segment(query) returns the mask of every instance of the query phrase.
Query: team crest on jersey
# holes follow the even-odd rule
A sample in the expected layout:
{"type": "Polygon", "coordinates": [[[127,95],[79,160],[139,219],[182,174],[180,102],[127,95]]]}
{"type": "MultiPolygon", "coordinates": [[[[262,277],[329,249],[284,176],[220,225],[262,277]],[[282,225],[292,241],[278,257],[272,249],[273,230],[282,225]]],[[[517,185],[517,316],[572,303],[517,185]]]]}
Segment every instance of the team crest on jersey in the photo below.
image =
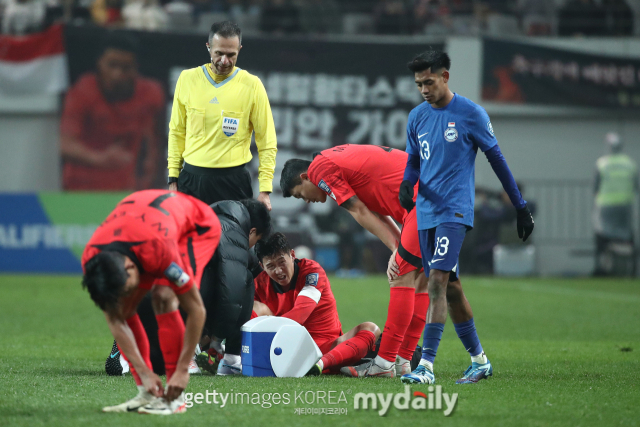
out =
{"type": "Polygon", "coordinates": [[[488,121],[487,124],[487,128],[491,135],[495,137],[494,132],[492,125],[490,121],[488,121]]]}
{"type": "Polygon", "coordinates": [[[318,187],[335,200],[336,200],[336,197],[328,185],[325,181],[321,179],[318,185],[318,187]]]}
{"type": "Polygon", "coordinates": [[[222,129],[224,134],[229,137],[233,135],[238,131],[239,123],[240,119],[222,116],[222,129]]]}
{"type": "Polygon", "coordinates": [[[166,278],[179,287],[184,285],[190,281],[190,277],[187,273],[183,271],[181,267],[174,262],[172,262],[169,266],[164,273],[166,278]]]}
{"type": "Polygon", "coordinates": [[[318,273],[307,274],[305,281],[305,286],[312,286],[316,287],[318,283],[319,276],[318,273]]]}
{"type": "Polygon", "coordinates": [[[446,141],[451,142],[457,140],[458,136],[458,131],[454,128],[456,127],[449,127],[445,130],[444,135],[446,141]]]}

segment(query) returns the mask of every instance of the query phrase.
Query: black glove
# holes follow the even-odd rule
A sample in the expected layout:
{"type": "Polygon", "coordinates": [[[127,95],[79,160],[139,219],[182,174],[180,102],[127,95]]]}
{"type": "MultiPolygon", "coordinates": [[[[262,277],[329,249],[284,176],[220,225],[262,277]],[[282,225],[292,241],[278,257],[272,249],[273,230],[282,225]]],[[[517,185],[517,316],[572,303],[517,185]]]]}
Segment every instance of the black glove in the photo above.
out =
{"type": "Polygon", "coordinates": [[[404,180],[401,184],[399,192],[399,200],[401,205],[407,212],[411,212],[415,205],[413,200],[414,194],[414,185],[408,180],[404,180]]]}
{"type": "Polygon", "coordinates": [[[518,237],[523,239],[525,242],[531,234],[534,228],[534,221],[531,212],[526,204],[525,207],[517,210],[517,225],[518,237]]]}

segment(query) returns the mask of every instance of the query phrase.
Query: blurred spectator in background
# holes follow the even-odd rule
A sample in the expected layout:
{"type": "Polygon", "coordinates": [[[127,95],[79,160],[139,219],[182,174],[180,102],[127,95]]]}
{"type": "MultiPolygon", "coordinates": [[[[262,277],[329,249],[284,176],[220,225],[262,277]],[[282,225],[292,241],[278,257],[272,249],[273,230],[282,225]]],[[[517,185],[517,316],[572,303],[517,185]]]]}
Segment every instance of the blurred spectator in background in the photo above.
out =
{"type": "Polygon", "coordinates": [[[168,16],[164,9],[159,5],[158,0],[129,0],[122,10],[122,14],[124,21],[124,27],[132,29],[153,31],[164,30],[167,26],[168,20],[168,16]]]}
{"type": "MultiPolygon", "coordinates": [[[[522,243],[512,231],[516,221],[517,214],[514,210],[508,195],[504,190],[498,191],[477,187],[475,191],[474,220],[474,228],[468,232],[460,255],[461,263],[467,272],[475,274],[494,274],[494,248],[498,245],[516,245],[520,247],[522,243]]],[[[534,215],[536,211],[536,202],[528,199],[527,204],[534,215]]],[[[523,195],[525,186],[521,182],[517,182],[518,187],[523,195]]],[[[530,239],[525,244],[533,244],[530,239]]]]}
{"type": "Polygon", "coordinates": [[[493,249],[499,242],[501,224],[511,224],[516,218],[516,214],[513,210],[512,205],[506,193],[476,187],[475,198],[474,215],[475,219],[474,228],[468,232],[460,256],[467,271],[474,274],[493,274],[493,249]]]}
{"type": "MultiPolygon", "coordinates": [[[[224,0],[187,0],[193,7],[193,17],[196,23],[199,21],[201,15],[205,14],[214,13],[223,13],[227,11],[227,2],[224,0]]],[[[211,22],[208,23],[210,26],[211,22]]]]}
{"type": "Polygon", "coordinates": [[[634,16],[634,12],[624,0],[603,0],[602,3],[605,15],[605,34],[611,36],[629,36],[633,35],[634,16]]]}
{"type": "Polygon", "coordinates": [[[107,27],[118,27],[123,25],[124,21],[122,15],[122,9],[124,5],[124,0],[94,0],[91,6],[91,15],[95,24],[107,27]]]}
{"type": "Polygon", "coordinates": [[[37,32],[43,29],[45,22],[47,6],[44,0],[6,0],[2,17],[2,34],[21,35],[37,32]]]}
{"type": "Polygon", "coordinates": [[[374,7],[375,32],[379,34],[408,34],[411,27],[411,21],[409,17],[409,12],[403,0],[379,0],[378,4],[374,7]]]}
{"type": "Polygon", "coordinates": [[[304,0],[299,3],[301,29],[306,33],[322,34],[327,33],[336,33],[340,31],[342,22],[339,7],[335,0],[304,0]]]}
{"type": "Polygon", "coordinates": [[[594,0],[568,0],[559,12],[558,36],[574,36],[578,35],[587,36],[599,36],[604,34],[605,16],[602,7],[596,4],[594,0]]]}
{"type": "Polygon", "coordinates": [[[159,155],[160,138],[164,133],[165,102],[163,89],[158,82],[138,76],[136,55],[137,43],[124,34],[112,33],[103,42],[97,62],[97,72],[82,75],[67,94],[61,121],[61,153],[64,161],[63,174],[63,186],[65,190],[117,190],[128,191],[151,188],[161,161],[159,155]]]}
{"type": "Polygon", "coordinates": [[[555,0],[520,0],[517,6],[517,12],[520,16],[522,29],[526,35],[533,36],[543,36],[552,34],[554,18],[556,13],[555,0]]]}
{"type": "Polygon", "coordinates": [[[298,8],[293,5],[289,0],[268,0],[262,11],[261,24],[261,30],[268,33],[283,34],[301,33],[300,18],[300,14],[298,8]]]}
{"type": "MultiPolygon", "coordinates": [[[[337,233],[339,237],[339,241],[338,245],[340,265],[336,274],[341,277],[358,277],[364,274],[363,265],[363,254],[366,242],[366,230],[359,226],[346,209],[333,207],[328,215],[316,215],[315,218],[320,231],[324,232],[337,233]]],[[[377,265],[371,265],[372,269],[376,270],[377,265]]]]}
{"type": "Polygon", "coordinates": [[[636,163],[627,155],[622,153],[622,142],[619,135],[613,131],[605,136],[605,141],[609,154],[603,156],[598,159],[596,165],[594,227],[596,242],[596,264],[595,275],[601,275],[607,273],[609,269],[606,265],[606,253],[609,242],[633,242],[634,215],[633,211],[638,191],[638,172],[636,163]]]}
{"type": "Polygon", "coordinates": [[[446,0],[417,0],[414,6],[413,15],[413,26],[414,32],[419,34],[424,33],[432,35],[445,35],[453,33],[453,24],[451,16],[451,10],[448,6],[446,0]]]}

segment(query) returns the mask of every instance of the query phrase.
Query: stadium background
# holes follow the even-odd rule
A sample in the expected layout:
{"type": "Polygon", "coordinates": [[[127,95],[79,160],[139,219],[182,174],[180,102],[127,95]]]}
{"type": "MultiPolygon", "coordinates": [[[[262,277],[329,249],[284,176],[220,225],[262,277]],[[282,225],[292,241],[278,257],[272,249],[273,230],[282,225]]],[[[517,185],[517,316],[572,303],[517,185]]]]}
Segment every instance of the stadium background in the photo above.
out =
{"type": "MultiPolygon", "coordinates": [[[[3,34],[0,40],[0,289],[6,292],[1,307],[0,330],[7,346],[0,358],[3,400],[0,418],[12,424],[81,423],[93,417],[105,398],[128,398],[126,386],[113,395],[96,395],[50,413],[46,408],[79,384],[84,389],[116,387],[116,380],[98,376],[110,339],[98,312],[79,288],[79,255],[91,232],[124,194],[63,192],[58,131],[65,93],[81,74],[93,69],[101,35],[112,30],[129,32],[140,42],[139,73],[157,80],[166,92],[168,122],[173,87],[180,70],[206,63],[206,30],[212,21],[230,18],[239,21],[245,33],[238,66],[260,76],[268,90],[278,134],[278,153],[272,201],[277,230],[285,230],[295,244],[307,244],[327,270],[345,278],[332,278],[343,324],[348,328],[368,318],[383,325],[388,291],[382,275],[389,252],[332,203],[309,205],[281,197],[278,183],[281,167],[290,157],[309,157],[312,152],[342,143],[371,143],[403,149],[406,115],[421,99],[405,66],[413,55],[429,47],[445,49],[452,59],[450,88],[487,108],[501,148],[526,197],[535,207],[536,228],[528,246],[517,242],[513,218],[502,214],[501,186],[481,153],[476,163],[477,208],[476,229],[467,236],[461,262],[465,285],[479,320],[480,335],[500,363],[502,380],[488,384],[492,394],[470,391],[455,415],[478,425],[537,425],[596,424],[611,419],[637,424],[636,392],[628,391],[637,385],[638,281],[587,279],[594,269],[593,186],[596,159],[605,153],[604,135],[611,131],[620,133],[627,155],[640,162],[640,44],[640,1],[523,1],[393,0],[340,2],[324,1],[199,1],[143,2],[160,17],[154,25],[123,12],[139,2],[2,1],[3,34]],[[28,4],[46,11],[11,27],[11,14],[21,16],[15,5],[28,4]],[[534,276],[530,278],[473,277],[470,273],[534,276]],[[20,73],[15,66],[55,57],[63,62],[32,63],[20,73]],[[100,8],[118,11],[111,22],[95,10],[100,8]],[[527,373],[521,371],[535,352],[540,355],[527,373]],[[10,46],[26,53],[17,61],[10,46]],[[582,394],[582,387],[599,390],[592,395],[582,394]],[[486,408],[477,412],[472,406],[480,401],[486,408]]],[[[449,326],[442,349],[442,378],[451,383],[467,360],[449,326]]],[[[266,412],[224,412],[225,421],[256,425],[266,412]]],[[[163,139],[156,187],[164,185],[167,139],[163,139]]],[[[205,379],[194,379],[194,387],[212,387],[205,379]]],[[[271,411],[268,419],[278,421],[286,414],[271,411]]],[[[284,382],[288,387],[305,387],[305,383],[284,382]]],[[[257,155],[250,166],[256,180],[257,155]]],[[[238,381],[226,386],[247,387],[238,381]]],[[[373,384],[384,393],[383,382],[373,384]]],[[[273,384],[258,383],[257,390],[273,384]]]]}
{"type": "MultiPolygon", "coordinates": [[[[316,35],[258,35],[248,30],[238,65],[261,77],[268,91],[277,128],[279,148],[272,200],[278,226],[288,229],[295,244],[306,243],[329,270],[381,272],[387,250],[369,234],[354,226],[350,217],[330,203],[310,206],[279,196],[279,168],[291,157],[309,158],[312,152],[343,143],[370,143],[403,149],[407,113],[421,100],[404,65],[413,55],[429,47],[444,48],[453,59],[451,89],[483,105],[490,115],[496,135],[527,200],[536,206],[536,232],[527,253],[501,251],[500,259],[519,258],[528,265],[523,272],[545,275],[587,275],[593,270],[592,187],[596,159],[605,152],[604,135],[611,130],[620,133],[627,154],[640,161],[640,147],[636,142],[640,124],[637,113],[640,108],[640,42],[637,38],[529,37],[502,34],[494,30],[483,36],[436,36],[316,35]],[[341,254],[354,253],[356,259],[345,259],[341,254]]],[[[58,136],[63,93],[80,75],[93,69],[101,38],[108,28],[67,25],[59,30],[49,28],[48,39],[62,36],[66,68],[51,73],[51,79],[64,83],[16,93],[20,85],[5,84],[0,101],[0,125],[5,153],[0,159],[0,191],[37,193],[61,191],[61,165],[58,136]]],[[[129,31],[140,42],[139,65],[141,75],[156,79],[166,92],[168,122],[174,84],[180,71],[207,61],[203,46],[206,32],[151,32],[129,31]]],[[[487,219],[479,212],[476,229],[467,237],[462,262],[469,272],[492,273],[494,244],[514,244],[511,219],[494,212],[503,205],[499,196],[500,184],[482,156],[477,160],[476,186],[486,202],[487,219]]],[[[12,252],[19,246],[23,228],[34,224],[26,215],[5,210],[0,219],[0,259],[0,271],[46,271],[46,267],[15,264],[12,252]]],[[[160,142],[159,171],[164,174],[166,139],[160,142]]],[[[162,186],[165,177],[158,175],[155,186],[162,186]]],[[[257,155],[250,167],[256,177],[257,155]]],[[[47,246],[41,231],[40,249],[47,246]]],[[[36,257],[26,256],[24,262],[35,262],[36,257]]],[[[28,74],[11,79],[30,79],[28,74]]],[[[49,218],[54,226],[61,220],[49,218]]],[[[342,18],[347,26],[349,13],[342,18]]]]}

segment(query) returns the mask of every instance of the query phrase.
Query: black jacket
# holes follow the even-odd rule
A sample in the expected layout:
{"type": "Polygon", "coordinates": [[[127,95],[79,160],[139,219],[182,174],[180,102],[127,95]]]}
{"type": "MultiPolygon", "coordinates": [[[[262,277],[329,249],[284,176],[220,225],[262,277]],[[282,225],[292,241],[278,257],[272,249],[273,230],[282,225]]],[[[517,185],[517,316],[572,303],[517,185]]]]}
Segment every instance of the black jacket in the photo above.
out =
{"type": "Polygon", "coordinates": [[[244,205],[236,201],[221,201],[211,205],[220,222],[222,231],[220,241],[215,253],[204,272],[201,285],[201,293],[207,312],[207,319],[205,323],[205,334],[214,335],[220,339],[227,338],[226,351],[231,354],[240,354],[241,338],[241,326],[250,319],[253,307],[254,289],[252,269],[258,275],[259,267],[255,258],[249,248],[250,216],[244,205]]]}

